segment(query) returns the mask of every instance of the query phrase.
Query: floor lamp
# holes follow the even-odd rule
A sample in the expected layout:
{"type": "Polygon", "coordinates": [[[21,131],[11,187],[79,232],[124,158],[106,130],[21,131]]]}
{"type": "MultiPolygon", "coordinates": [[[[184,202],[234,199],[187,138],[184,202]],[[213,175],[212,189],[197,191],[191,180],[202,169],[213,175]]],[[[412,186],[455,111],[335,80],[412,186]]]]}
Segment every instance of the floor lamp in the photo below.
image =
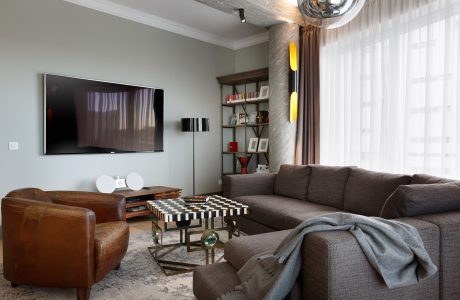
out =
{"type": "Polygon", "coordinates": [[[181,121],[182,127],[181,125],[182,132],[192,132],[193,136],[193,144],[192,148],[193,158],[193,195],[195,195],[195,132],[208,132],[209,130],[209,118],[182,118],[181,121]]]}

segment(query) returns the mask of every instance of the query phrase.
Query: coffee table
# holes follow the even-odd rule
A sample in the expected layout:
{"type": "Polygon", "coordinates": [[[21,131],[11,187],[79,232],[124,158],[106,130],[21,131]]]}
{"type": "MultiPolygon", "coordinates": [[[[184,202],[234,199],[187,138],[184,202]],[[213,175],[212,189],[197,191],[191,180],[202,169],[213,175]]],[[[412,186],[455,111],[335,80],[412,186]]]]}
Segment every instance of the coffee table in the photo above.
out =
{"type": "Polygon", "coordinates": [[[205,204],[188,204],[181,198],[158,200],[150,200],[146,202],[146,206],[152,213],[154,217],[152,220],[152,238],[155,245],[147,248],[150,253],[166,275],[173,275],[181,273],[191,272],[198,264],[162,259],[165,255],[180,247],[187,247],[187,252],[198,251],[205,251],[206,264],[215,263],[215,249],[223,247],[224,243],[220,238],[218,232],[223,232],[227,233],[229,239],[240,234],[233,216],[244,215],[249,213],[249,207],[236,201],[217,195],[212,195],[205,204]],[[163,232],[172,230],[179,231],[179,243],[163,244],[163,232]],[[190,237],[196,235],[201,235],[200,240],[192,241],[190,237]],[[215,218],[220,218],[220,227],[216,227],[215,222],[215,218]]]}

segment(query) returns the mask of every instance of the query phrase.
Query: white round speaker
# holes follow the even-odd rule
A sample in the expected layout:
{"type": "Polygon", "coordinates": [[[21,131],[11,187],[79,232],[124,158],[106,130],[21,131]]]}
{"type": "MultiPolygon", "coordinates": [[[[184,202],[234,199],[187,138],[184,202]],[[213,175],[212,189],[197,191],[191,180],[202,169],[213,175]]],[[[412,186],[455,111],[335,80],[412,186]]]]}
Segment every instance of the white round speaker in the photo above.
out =
{"type": "Polygon", "coordinates": [[[114,190],[115,192],[116,184],[114,178],[110,176],[106,175],[101,175],[97,178],[96,182],[96,186],[100,193],[112,193],[114,190]]]}
{"type": "Polygon", "coordinates": [[[126,178],[126,183],[129,188],[133,190],[139,190],[143,188],[144,184],[144,182],[142,176],[137,173],[133,172],[133,173],[128,174],[126,178]]]}

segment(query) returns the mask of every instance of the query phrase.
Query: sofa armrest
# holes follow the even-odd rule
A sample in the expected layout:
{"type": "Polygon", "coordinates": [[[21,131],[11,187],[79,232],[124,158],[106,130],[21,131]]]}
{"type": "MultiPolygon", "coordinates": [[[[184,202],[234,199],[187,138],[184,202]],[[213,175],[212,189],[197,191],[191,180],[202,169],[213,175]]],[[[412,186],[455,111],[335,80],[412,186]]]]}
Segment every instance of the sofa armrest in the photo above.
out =
{"type": "Polygon", "coordinates": [[[262,195],[273,194],[274,182],[276,173],[256,173],[252,174],[243,174],[227,175],[223,177],[223,196],[231,199],[239,196],[250,195],[262,195]]]}
{"type": "Polygon", "coordinates": [[[434,224],[440,229],[442,250],[440,257],[440,262],[439,269],[442,274],[440,283],[441,299],[460,299],[460,274],[459,268],[460,264],[460,257],[459,253],[460,245],[460,211],[452,211],[436,214],[430,214],[414,217],[415,218],[434,224]]]}
{"type": "Polygon", "coordinates": [[[4,277],[17,284],[31,284],[45,286],[54,286],[58,283],[60,287],[90,287],[94,280],[94,250],[95,216],[93,212],[87,209],[23,199],[6,197],[2,199],[1,207],[2,219],[4,277]]]}
{"type": "MultiPolygon", "coordinates": [[[[353,235],[346,231],[336,231],[334,232],[320,232],[307,235],[304,239],[302,246],[302,271],[303,299],[395,299],[399,298],[408,299],[439,299],[439,273],[424,281],[415,285],[402,288],[388,289],[383,280],[370,264],[353,235]]],[[[439,266],[439,231],[436,227],[429,223],[413,219],[403,219],[403,221],[415,226],[419,231],[427,251],[435,264],[439,266]]]]}
{"type": "Polygon", "coordinates": [[[85,208],[92,210],[96,216],[96,223],[101,223],[115,221],[126,221],[125,210],[126,206],[125,197],[120,195],[112,194],[108,194],[93,192],[69,191],[48,191],[47,193],[53,201],[53,203],[85,208]]]}

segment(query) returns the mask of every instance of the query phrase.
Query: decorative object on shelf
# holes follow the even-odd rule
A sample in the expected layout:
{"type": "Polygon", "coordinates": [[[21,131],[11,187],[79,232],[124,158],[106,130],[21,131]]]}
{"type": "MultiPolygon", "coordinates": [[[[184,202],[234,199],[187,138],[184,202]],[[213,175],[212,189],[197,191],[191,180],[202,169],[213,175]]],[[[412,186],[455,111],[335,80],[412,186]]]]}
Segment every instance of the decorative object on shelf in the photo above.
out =
{"type": "Polygon", "coordinates": [[[268,151],[269,139],[267,138],[261,138],[259,141],[259,146],[258,144],[257,152],[266,152],[268,151]]]}
{"type": "Polygon", "coordinates": [[[112,193],[116,188],[116,183],[114,178],[110,176],[106,175],[100,175],[96,180],[96,186],[99,192],[104,193],[112,193]]]}
{"type": "Polygon", "coordinates": [[[193,194],[195,194],[195,132],[207,132],[210,130],[209,125],[209,118],[182,118],[181,121],[182,125],[181,128],[183,132],[192,132],[193,136],[192,150],[193,162],[193,194]]]}
{"type": "Polygon", "coordinates": [[[248,148],[247,152],[257,152],[258,146],[259,138],[250,138],[248,146],[248,148]]]}
{"type": "Polygon", "coordinates": [[[250,113],[248,119],[248,124],[256,124],[257,122],[257,117],[258,113],[256,112],[252,112],[254,113],[250,113]]]}
{"type": "Polygon", "coordinates": [[[289,81],[290,107],[289,105],[290,113],[289,120],[291,124],[292,123],[296,122],[297,118],[298,96],[298,87],[297,56],[297,52],[295,43],[291,41],[289,44],[289,55],[290,61],[289,76],[289,81]]]}
{"type": "Polygon", "coordinates": [[[134,191],[141,190],[144,186],[144,181],[141,175],[140,175],[137,173],[133,172],[128,174],[125,181],[127,186],[132,190],[136,190],[134,191]]]}
{"type": "Polygon", "coordinates": [[[267,165],[258,164],[256,171],[256,173],[269,173],[269,169],[267,165]]]}
{"type": "Polygon", "coordinates": [[[298,6],[301,13],[304,17],[306,21],[314,26],[327,29],[337,28],[349,22],[359,13],[366,0],[298,0],[298,6]]]}
{"type": "Polygon", "coordinates": [[[261,99],[265,99],[269,98],[269,86],[262,86],[260,89],[259,98],[261,99]]]}
{"type": "Polygon", "coordinates": [[[257,123],[269,123],[269,112],[264,110],[260,110],[262,111],[258,111],[257,118],[257,123]]]}
{"type": "Polygon", "coordinates": [[[238,123],[238,115],[236,114],[232,114],[230,118],[230,126],[236,126],[238,123]]]}
{"type": "Polygon", "coordinates": [[[248,157],[242,156],[237,158],[239,159],[238,160],[240,164],[241,168],[240,173],[243,174],[247,174],[247,169],[248,157]]]}
{"type": "Polygon", "coordinates": [[[227,95],[226,98],[226,103],[237,103],[241,102],[257,100],[258,99],[257,92],[253,91],[255,92],[248,92],[239,94],[227,95]]]}
{"type": "Polygon", "coordinates": [[[229,142],[228,145],[229,152],[238,152],[238,142],[232,141],[233,142],[229,142]]]}

